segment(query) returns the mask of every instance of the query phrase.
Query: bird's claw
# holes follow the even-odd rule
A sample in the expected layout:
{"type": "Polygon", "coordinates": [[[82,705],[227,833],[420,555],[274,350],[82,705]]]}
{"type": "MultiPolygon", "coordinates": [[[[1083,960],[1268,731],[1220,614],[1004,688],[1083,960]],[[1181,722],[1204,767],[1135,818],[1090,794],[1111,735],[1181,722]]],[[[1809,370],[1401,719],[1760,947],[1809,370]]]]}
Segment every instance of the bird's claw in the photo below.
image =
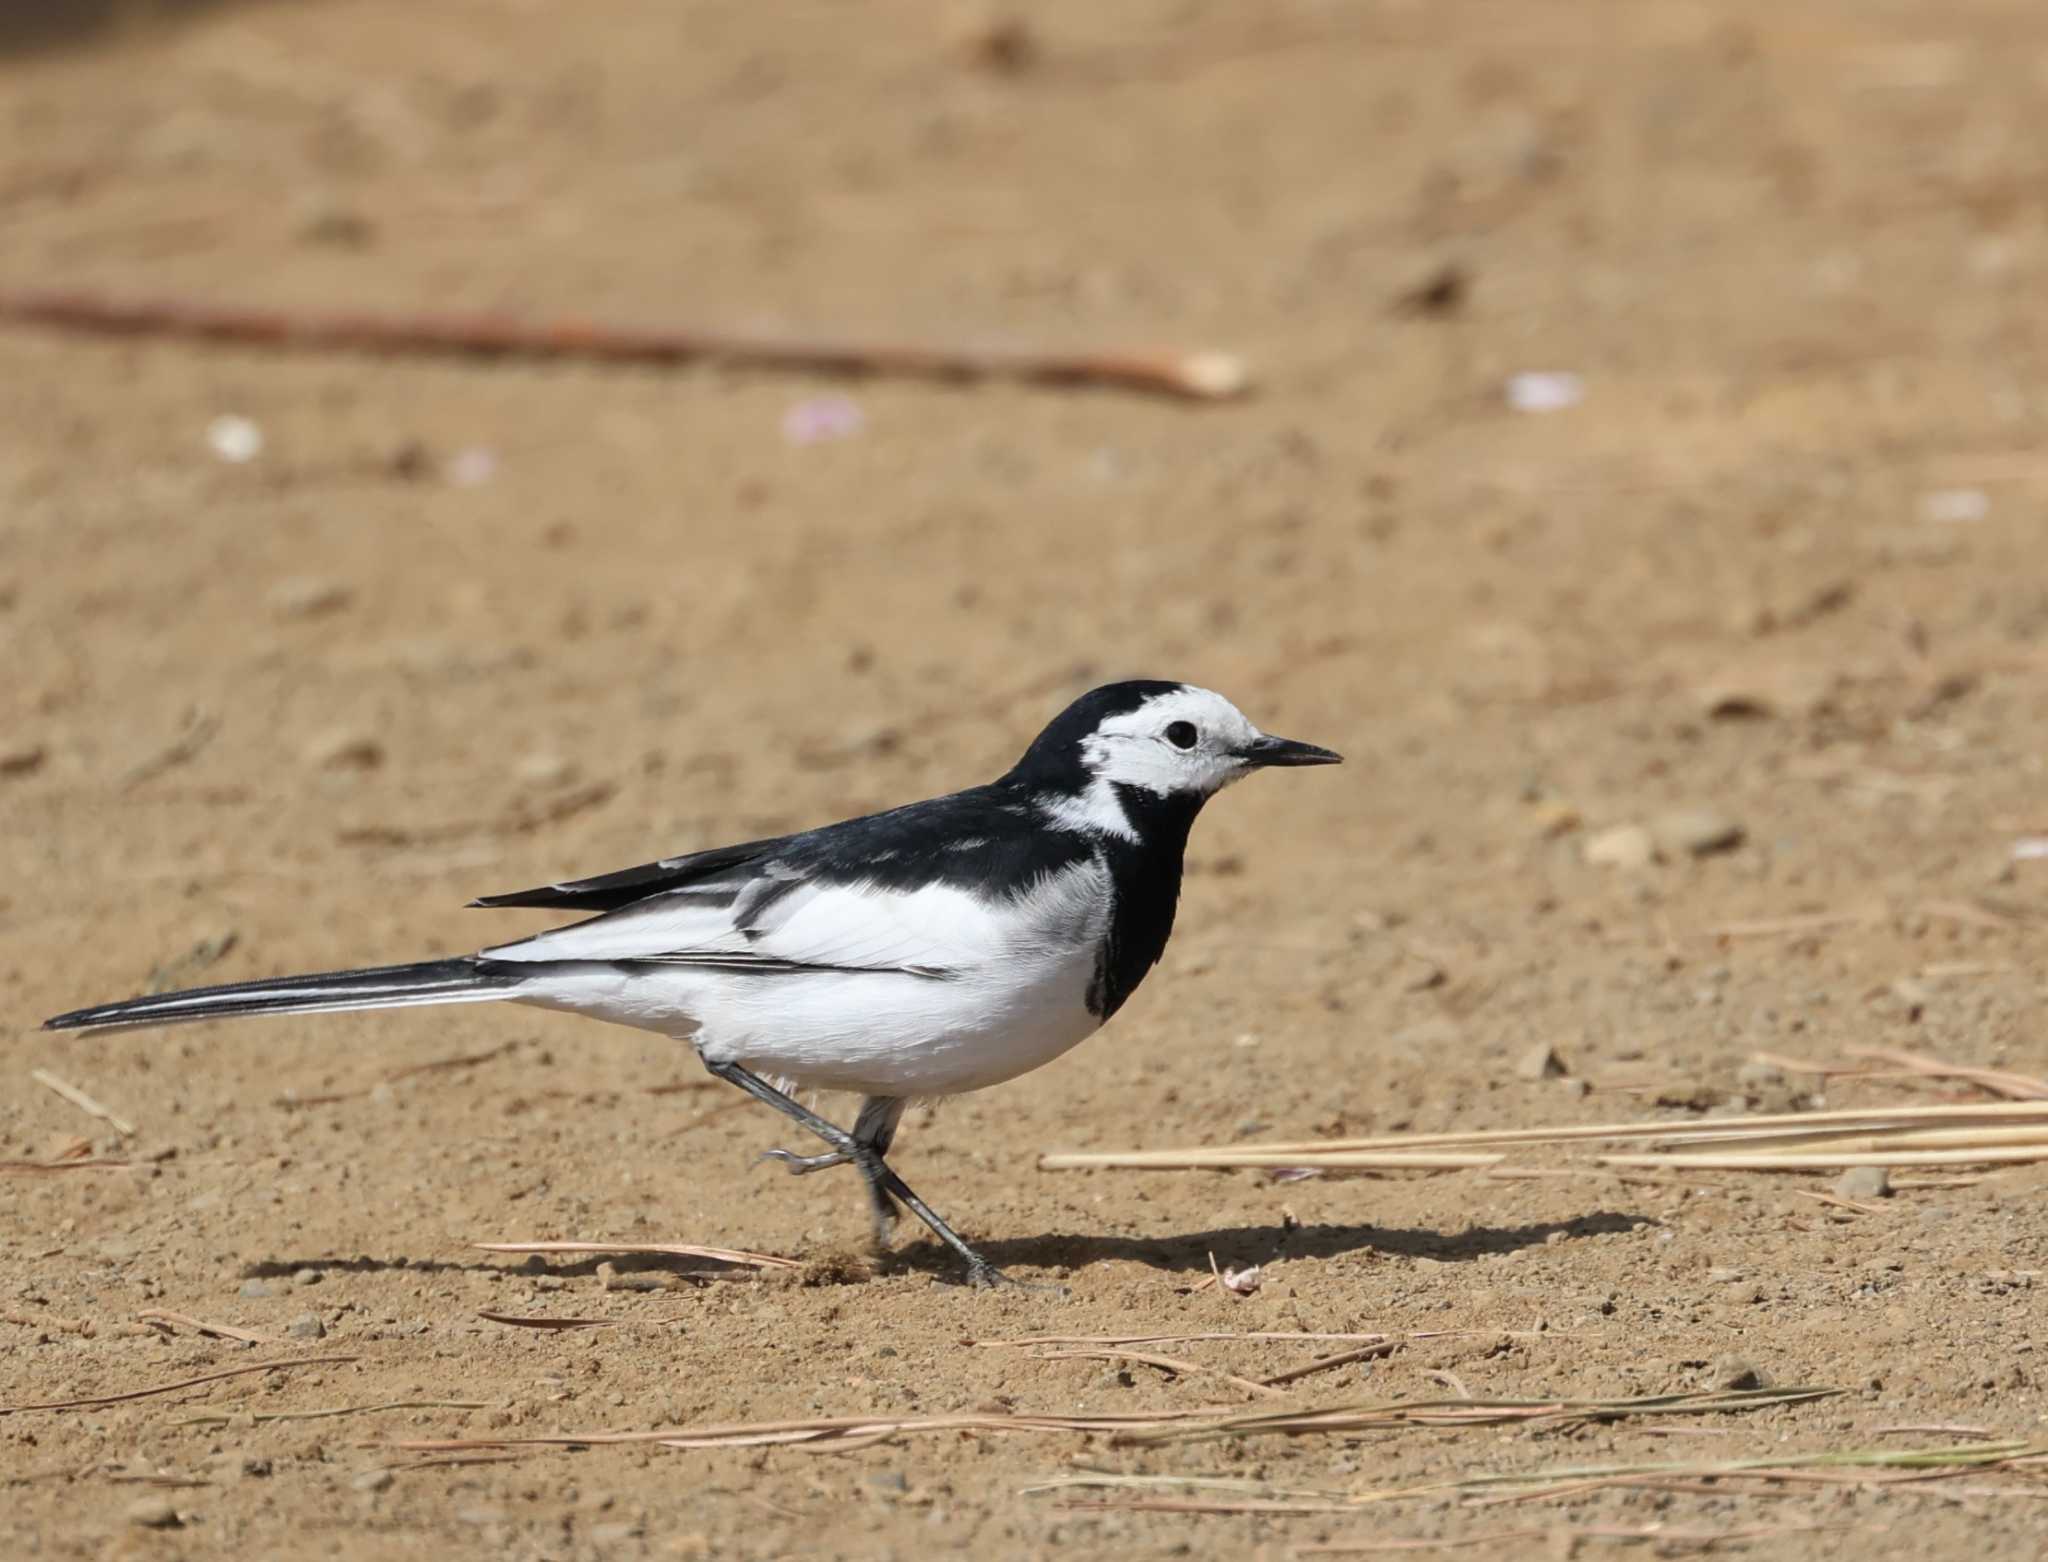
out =
{"type": "Polygon", "coordinates": [[[764,1160],[775,1160],[783,1163],[792,1175],[801,1175],[849,1163],[851,1157],[837,1151],[809,1156],[801,1156],[789,1150],[777,1148],[764,1151],[760,1158],[764,1160]]]}

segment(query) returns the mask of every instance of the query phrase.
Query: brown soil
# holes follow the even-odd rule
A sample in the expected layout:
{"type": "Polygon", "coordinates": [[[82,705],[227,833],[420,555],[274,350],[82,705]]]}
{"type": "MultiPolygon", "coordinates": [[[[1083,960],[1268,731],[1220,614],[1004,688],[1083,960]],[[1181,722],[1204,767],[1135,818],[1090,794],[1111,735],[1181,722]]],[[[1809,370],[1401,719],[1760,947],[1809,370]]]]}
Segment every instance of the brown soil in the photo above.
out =
{"type": "MultiPolygon", "coordinates": [[[[1277,1182],[1256,1174],[1040,1172],[1039,1151],[1725,1111],[1749,1054],[1899,1045],[1979,1064],[2048,1070],[2040,957],[2048,868],[2010,848],[2044,830],[2044,433],[2048,28],[2029,0],[1395,5],[1047,4],[991,43],[989,13],[916,5],[330,3],[166,8],[143,25],[0,21],[0,281],[323,307],[499,307],[661,322],[782,322],[848,334],[1235,347],[1258,366],[1255,398],[1204,409],[1105,392],[504,363],[402,362],[0,333],[1,1154],[37,1158],[77,1135],[130,1169],[0,1175],[0,1404],[116,1394],[278,1357],[348,1360],[99,1407],[0,1416],[9,1555],[662,1556],[1176,1554],[1522,1533],[1483,1555],[1661,1522],[1686,1534],[1825,1524],[1754,1543],[1776,1556],[2040,1556],[2048,1513],[2003,1477],[1885,1490],[1626,1492],[1487,1509],[1449,1494],[1294,1518],[1077,1509],[1025,1487],[1079,1468],[1263,1478],[1282,1490],[1371,1491],[1484,1471],[1945,1443],[2044,1436],[2042,1171],[1902,1189],[1867,1213],[1816,1201],[1828,1178],[1706,1174],[1677,1184],[1446,1174],[1277,1182]],[[992,774],[1071,691],[1123,673],[1190,678],[1353,763],[1248,784],[1201,820],[1177,939],[1112,1028],[1049,1070],[909,1122],[898,1164],[1001,1263],[1071,1294],[963,1292],[928,1241],[865,1273],[857,1189],[752,1163],[785,1129],[708,1084],[680,1045],[556,1017],[478,1007],[78,1039],[36,1032],[42,1015],[140,988],[461,951],[542,919],[461,909],[469,896],[882,806],[992,774]],[[374,1474],[394,1440],[967,1409],[1114,1413],[1237,1401],[1222,1378],[964,1344],[1022,1334],[1451,1330],[1295,1384],[1301,1403],[1655,1393],[1701,1387],[1742,1356],[1772,1382],[1840,1387],[1836,1399],[1666,1424],[1389,1432],[1143,1449],[1070,1433],[907,1437],[842,1454],[604,1448],[374,1474]],[[515,1237],[698,1241],[816,1259],[808,1279],[606,1290],[593,1260],[532,1267],[469,1244],[515,1237]],[[1628,869],[1587,862],[1589,839],[1690,806],[1742,825],[1736,849],[1628,869]],[[848,438],[792,445],[784,415],[819,395],[850,396],[864,421],[848,438]],[[1582,405],[1517,413],[1502,392],[1524,370],[1583,375],[1582,405]],[[39,1066],[87,1089],[137,1125],[122,1137],[28,1077],[39,1066]],[[152,1307],[279,1337],[255,1347],[136,1323],[152,1307]],[[483,1321],[481,1311],[632,1319],[640,1326],[547,1333],[483,1321]],[[223,412],[257,421],[262,454],[226,464],[203,437],[223,412]],[[437,1399],[480,1404],[265,1422],[264,1413],[437,1399]],[[1253,1297],[1204,1288],[1211,1259],[1265,1270],[1253,1297]],[[1590,1091],[1514,1067],[1546,1041],[1590,1091]]],[[[1159,1348],[1243,1376],[1282,1372],[1315,1345],[1230,1341],[1159,1348]]],[[[1938,1093],[1888,1077],[1832,1083],[1833,1106],[1938,1093]]]]}

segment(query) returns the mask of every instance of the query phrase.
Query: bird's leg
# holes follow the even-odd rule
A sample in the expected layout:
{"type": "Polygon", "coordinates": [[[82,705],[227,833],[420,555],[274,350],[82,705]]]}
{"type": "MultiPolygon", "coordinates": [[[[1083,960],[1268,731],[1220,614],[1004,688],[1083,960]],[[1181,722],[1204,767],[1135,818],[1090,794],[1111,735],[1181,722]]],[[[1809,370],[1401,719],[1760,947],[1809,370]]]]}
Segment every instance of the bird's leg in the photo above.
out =
{"type": "MultiPolygon", "coordinates": [[[[825,1142],[833,1153],[859,1167],[876,1199],[892,1199],[906,1207],[966,1263],[968,1283],[980,1288],[1007,1282],[1007,1278],[960,1237],[888,1167],[876,1143],[862,1141],[819,1116],[740,1065],[706,1060],[706,1068],[715,1076],[733,1084],[793,1120],[825,1142]]],[[[894,1122],[889,1122],[889,1133],[893,1136],[894,1122]]]]}
{"type": "MultiPolygon", "coordinates": [[[[871,1147],[878,1158],[887,1154],[906,1104],[901,1097],[865,1097],[850,1135],[855,1142],[871,1147]]],[[[898,1210],[891,1196],[863,1167],[864,1181],[870,1198],[876,1249],[886,1249],[897,1222],[898,1210]]],[[[773,1149],[763,1152],[763,1158],[779,1160],[793,1174],[799,1175],[855,1162],[854,1158],[837,1151],[804,1157],[785,1149],[773,1149]]]]}

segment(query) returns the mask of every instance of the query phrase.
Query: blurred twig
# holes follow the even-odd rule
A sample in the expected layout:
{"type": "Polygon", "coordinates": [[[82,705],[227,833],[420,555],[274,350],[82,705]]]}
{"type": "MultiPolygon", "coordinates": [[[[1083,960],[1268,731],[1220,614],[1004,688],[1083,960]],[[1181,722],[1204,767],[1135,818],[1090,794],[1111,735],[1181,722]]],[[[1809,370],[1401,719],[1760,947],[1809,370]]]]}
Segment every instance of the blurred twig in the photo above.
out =
{"type": "Polygon", "coordinates": [[[1236,356],[1219,352],[1048,350],[1005,347],[850,341],[790,334],[615,326],[574,319],[532,321],[501,314],[385,314],[245,308],[167,297],[120,300],[82,291],[0,290],[0,320],[106,335],[175,337],[273,347],[476,356],[564,357],[665,364],[698,361],[837,374],[881,374],[939,380],[1014,379],[1045,383],[1088,383],[1204,400],[1229,398],[1247,389],[1248,371],[1236,356]]]}

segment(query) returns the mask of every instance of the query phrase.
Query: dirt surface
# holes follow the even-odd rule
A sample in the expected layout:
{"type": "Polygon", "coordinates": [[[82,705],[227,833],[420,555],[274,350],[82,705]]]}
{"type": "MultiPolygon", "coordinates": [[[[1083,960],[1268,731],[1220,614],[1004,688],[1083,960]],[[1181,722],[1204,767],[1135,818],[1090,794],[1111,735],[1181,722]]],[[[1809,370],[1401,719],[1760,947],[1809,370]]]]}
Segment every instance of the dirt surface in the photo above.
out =
{"type": "Polygon", "coordinates": [[[1973,1095],[1909,1079],[1737,1078],[1758,1049],[1827,1061],[1875,1045],[2042,1073],[2048,864],[2012,852],[2047,826],[2048,578],[2042,571],[2048,28],[2036,3],[1042,4],[1008,31],[971,7],[807,5],[330,1],[0,22],[0,282],[335,308],[469,307],[930,338],[1234,348],[1257,367],[1254,398],[1206,408],[1103,392],[505,363],[391,362],[0,331],[0,1155],[35,1161],[78,1146],[126,1168],[0,1173],[0,1405],[120,1395],[268,1360],[336,1359],[113,1404],[0,1414],[9,1556],[851,1556],[1243,1553],[1511,1535],[1473,1553],[1599,1551],[1655,1523],[1785,1557],[2041,1556],[2048,1512],[2004,1475],[1917,1486],[1605,1491],[1489,1508],[1447,1490],[1347,1511],[1254,1516],[1085,1505],[1377,1491],[1488,1473],[2046,1436],[2041,1169],[1829,1205],[1830,1176],[1268,1178],[1254,1173],[1041,1172],[1040,1152],[1604,1120],[1973,1095]],[[38,1033],[43,1015],[145,988],[466,951],[546,919],[461,909],[467,897],[832,818],[987,778],[1071,692],[1123,674],[1198,680],[1351,764],[1257,779],[1208,810],[1165,962],[1104,1035],[1024,1081],[910,1118],[896,1163],[1002,1265],[1067,1292],[966,1293],[927,1240],[862,1275],[863,1200],[844,1175],[793,1180],[751,1158],[790,1136],[660,1038],[490,1006],[79,1038],[38,1033]],[[1675,1393],[1745,1376],[1842,1389],[1829,1400],[1666,1422],[1417,1429],[1137,1448],[1074,1432],[912,1434],[839,1453],[610,1447],[417,1468],[393,1442],[871,1414],[1140,1412],[1267,1400],[1237,1386],[1341,1347],[1283,1338],[1154,1345],[1201,1373],[965,1342],[1212,1331],[1389,1332],[1398,1348],[1290,1384],[1295,1405],[1675,1393]],[[482,1254],[485,1239],[687,1240],[795,1256],[805,1274],[641,1291],[591,1262],[482,1254]],[[1676,809],[1716,810],[1740,844],[1626,867],[1592,862],[1676,809]],[[1233,1477],[1268,1486],[1026,1491],[1082,1470],[1233,1477]],[[1516,411],[1507,387],[1528,371],[1580,375],[1577,406],[1516,411]],[[207,431],[225,413],[255,422],[261,453],[224,462],[207,431]],[[123,1134],[30,1078],[44,1068],[130,1120],[123,1134]],[[253,1346],[137,1319],[152,1308],[259,1333],[253,1346]],[[624,1321],[578,1332],[491,1323],[482,1313],[624,1321]],[[1241,1299],[1210,1284],[1211,1258],[1264,1277],[1241,1299]],[[1546,1042],[1568,1079],[1517,1071],[1546,1042]]]}

